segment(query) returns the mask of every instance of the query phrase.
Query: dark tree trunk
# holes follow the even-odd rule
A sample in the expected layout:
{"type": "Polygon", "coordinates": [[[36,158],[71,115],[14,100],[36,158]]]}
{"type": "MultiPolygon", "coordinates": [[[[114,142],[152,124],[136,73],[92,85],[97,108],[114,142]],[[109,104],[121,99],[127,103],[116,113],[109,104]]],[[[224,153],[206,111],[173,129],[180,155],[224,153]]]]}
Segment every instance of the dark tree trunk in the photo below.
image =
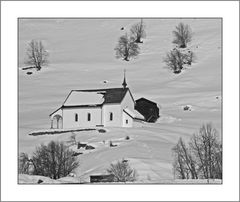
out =
{"type": "Polygon", "coordinates": [[[141,37],[136,37],[138,38],[134,41],[137,43],[143,43],[143,41],[141,41],[141,37]]]}
{"type": "Polygon", "coordinates": [[[180,48],[186,48],[186,46],[187,45],[184,44],[180,45],[180,48]]]}
{"type": "Polygon", "coordinates": [[[39,65],[36,66],[37,71],[40,71],[41,70],[41,66],[39,65]]]}
{"type": "Polygon", "coordinates": [[[181,72],[180,68],[179,70],[174,70],[174,73],[177,74],[181,73],[181,72]]]}

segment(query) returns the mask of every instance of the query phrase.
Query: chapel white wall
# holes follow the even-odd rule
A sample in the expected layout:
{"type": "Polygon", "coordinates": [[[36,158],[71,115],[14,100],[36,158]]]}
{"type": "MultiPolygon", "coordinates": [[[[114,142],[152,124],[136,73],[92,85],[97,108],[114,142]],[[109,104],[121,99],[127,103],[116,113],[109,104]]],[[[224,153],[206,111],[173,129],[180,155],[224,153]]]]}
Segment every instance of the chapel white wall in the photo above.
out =
{"type": "Polygon", "coordinates": [[[101,108],[99,107],[93,107],[95,108],[89,107],[85,107],[87,108],[83,108],[67,109],[68,108],[63,109],[63,128],[69,128],[86,127],[96,127],[96,125],[101,125],[101,108]],[[76,123],[75,119],[75,116],[76,112],[78,115],[78,120],[76,123]],[[91,115],[91,119],[92,120],[88,121],[88,113],[92,114],[91,115]]]}
{"type": "Polygon", "coordinates": [[[128,90],[124,98],[121,103],[122,109],[122,110],[127,107],[131,110],[134,110],[134,104],[135,104],[131,96],[129,91],[128,90]]]}
{"type": "Polygon", "coordinates": [[[129,91],[127,91],[127,92],[123,100],[122,99],[121,108],[122,120],[122,124],[120,124],[124,127],[132,127],[133,125],[133,121],[131,117],[124,112],[123,113],[123,109],[128,108],[133,111],[134,110],[134,106],[135,104],[131,96],[129,91]],[[128,124],[127,125],[126,120],[128,120],[128,124]]]}
{"type": "Polygon", "coordinates": [[[122,120],[121,105],[119,104],[104,104],[103,108],[102,109],[103,121],[103,125],[106,127],[121,127],[122,125],[122,120]],[[111,122],[110,117],[110,113],[113,113],[113,119],[111,122]]]}
{"type": "Polygon", "coordinates": [[[122,112],[123,121],[122,124],[123,127],[132,127],[133,125],[133,120],[129,115],[124,112],[122,112]]]}

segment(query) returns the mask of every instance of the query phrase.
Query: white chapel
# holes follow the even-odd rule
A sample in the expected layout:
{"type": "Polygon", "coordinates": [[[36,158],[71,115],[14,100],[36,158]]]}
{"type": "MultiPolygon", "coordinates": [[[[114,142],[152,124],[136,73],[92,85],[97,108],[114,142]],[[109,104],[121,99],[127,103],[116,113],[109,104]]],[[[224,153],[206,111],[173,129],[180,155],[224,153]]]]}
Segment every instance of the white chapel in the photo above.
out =
{"type": "Polygon", "coordinates": [[[130,90],[127,86],[124,72],[124,79],[122,85],[122,87],[118,88],[96,89],[84,90],[72,90],[68,95],[61,107],[56,110],[49,115],[51,119],[51,128],[61,128],[65,129],[70,128],[93,127],[133,127],[135,123],[139,123],[139,121],[143,121],[144,117],[139,112],[134,109],[135,105],[135,102],[130,90]]]}

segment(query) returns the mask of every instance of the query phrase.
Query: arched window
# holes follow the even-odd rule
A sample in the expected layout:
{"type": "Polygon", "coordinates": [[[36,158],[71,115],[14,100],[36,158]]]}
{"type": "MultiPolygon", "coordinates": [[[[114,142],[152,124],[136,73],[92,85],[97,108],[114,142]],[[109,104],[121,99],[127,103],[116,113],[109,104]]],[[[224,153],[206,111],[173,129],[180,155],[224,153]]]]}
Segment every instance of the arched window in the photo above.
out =
{"type": "Polygon", "coordinates": [[[75,113],[75,122],[78,122],[78,115],[79,114],[75,113]]]}
{"type": "Polygon", "coordinates": [[[91,114],[89,112],[87,115],[87,120],[90,121],[91,121],[91,114]]]}
{"type": "Polygon", "coordinates": [[[126,124],[128,124],[128,119],[126,119],[126,124]]]}
{"type": "Polygon", "coordinates": [[[113,119],[113,113],[111,111],[110,114],[109,120],[112,121],[113,119]]]}

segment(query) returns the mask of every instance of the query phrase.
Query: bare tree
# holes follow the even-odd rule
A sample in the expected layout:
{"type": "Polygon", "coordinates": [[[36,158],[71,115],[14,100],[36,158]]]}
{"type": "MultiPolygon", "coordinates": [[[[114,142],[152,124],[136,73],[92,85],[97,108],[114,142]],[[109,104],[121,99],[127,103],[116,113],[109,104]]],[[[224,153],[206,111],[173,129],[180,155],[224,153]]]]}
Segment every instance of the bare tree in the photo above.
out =
{"type": "Polygon", "coordinates": [[[28,154],[24,153],[20,153],[18,160],[18,170],[20,174],[28,174],[28,163],[29,159],[28,154]]]}
{"type": "Polygon", "coordinates": [[[45,50],[44,46],[41,41],[37,41],[33,40],[28,44],[27,53],[26,51],[27,57],[25,63],[29,65],[33,65],[37,70],[39,70],[43,67],[42,66],[48,63],[48,56],[49,56],[47,51],[45,50]]]}
{"type": "Polygon", "coordinates": [[[198,179],[198,175],[197,173],[194,159],[186,145],[182,139],[183,138],[180,138],[177,144],[173,149],[173,151],[175,155],[174,164],[174,168],[177,172],[174,173],[177,174],[179,178],[183,179],[187,179],[191,178],[194,179],[198,179]]]}
{"type": "Polygon", "coordinates": [[[211,124],[207,124],[202,126],[200,129],[198,134],[194,134],[192,138],[190,143],[190,147],[196,157],[197,161],[197,166],[202,170],[202,174],[205,179],[220,178],[221,178],[222,174],[222,147],[220,143],[219,142],[217,133],[216,129],[213,128],[211,124]]]}
{"type": "Polygon", "coordinates": [[[217,144],[216,147],[216,149],[213,161],[214,161],[214,165],[213,163],[214,169],[214,178],[217,178],[222,179],[222,144],[217,144]]]}
{"type": "Polygon", "coordinates": [[[129,61],[130,58],[134,58],[135,57],[140,53],[140,49],[137,43],[135,43],[135,38],[132,36],[129,37],[127,33],[126,34],[120,37],[117,45],[114,50],[116,51],[116,58],[121,58],[126,61],[129,61]]]}
{"type": "Polygon", "coordinates": [[[175,38],[174,37],[173,43],[177,44],[180,47],[178,48],[183,48],[187,47],[187,45],[190,41],[191,43],[192,37],[192,33],[191,29],[189,25],[186,25],[182,23],[179,23],[177,27],[176,25],[176,30],[173,31],[173,34],[175,38]]]}
{"type": "Polygon", "coordinates": [[[222,179],[222,146],[217,137],[217,131],[213,128],[211,124],[207,124],[202,126],[197,134],[194,134],[190,141],[187,147],[181,138],[173,149],[174,158],[173,167],[174,171],[174,175],[182,179],[196,179],[200,178],[205,179],[222,179]]]}
{"type": "Polygon", "coordinates": [[[145,32],[146,27],[142,19],[141,20],[140,22],[133,25],[130,30],[131,34],[134,36],[136,44],[137,43],[142,43],[144,42],[140,40],[143,38],[146,38],[146,30],[145,32]]]}
{"type": "Polygon", "coordinates": [[[66,176],[76,168],[79,164],[79,163],[75,161],[74,152],[70,150],[62,143],[52,141],[47,145],[42,145],[36,149],[36,150],[33,155],[32,162],[33,160],[34,170],[34,174],[36,175],[40,175],[49,177],[53,179],[57,179],[66,176]]]}
{"type": "Polygon", "coordinates": [[[109,169],[107,169],[107,172],[112,175],[114,176],[114,180],[115,182],[119,182],[136,181],[136,175],[137,175],[135,170],[131,168],[126,160],[121,160],[123,161],[119,161],[115,164],[111,164],[109,169]]]}
{"type": "Polygon", "coordinates": [[[180,73],[182,69],[184,64],[185,64],[186,55],[182,53],[178,49],[174,49],[168,53],[167,54],[165,58],[164,57],[164,61],[168,67],[172,70],[173,70],[173,72],[177,74],[178,73],[180,73]]]}

